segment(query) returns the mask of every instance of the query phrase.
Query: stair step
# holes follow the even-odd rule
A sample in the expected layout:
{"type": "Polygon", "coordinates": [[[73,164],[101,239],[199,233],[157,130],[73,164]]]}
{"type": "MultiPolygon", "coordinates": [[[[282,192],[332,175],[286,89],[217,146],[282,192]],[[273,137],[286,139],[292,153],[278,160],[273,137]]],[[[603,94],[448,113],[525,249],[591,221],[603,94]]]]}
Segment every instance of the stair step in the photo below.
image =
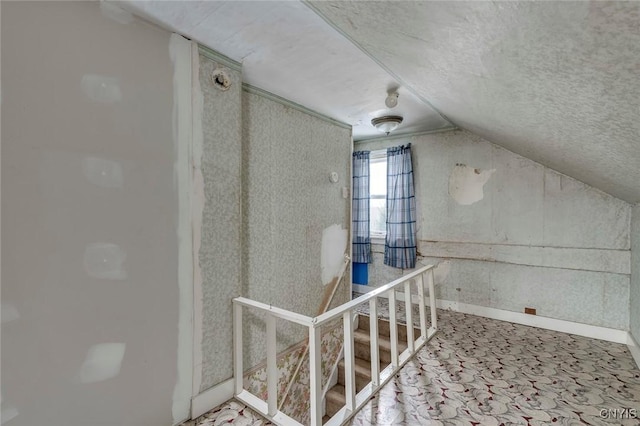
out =
{"type": "MultiPolygon", "coordinates": [[[[368,332],[358,329],[354,330],[354,339],[355,357],[360,358],[367,361],[371,361],[370,348],[370,336],[368,332]]],[[[383,336],[379,336],[378,339],[379,354],[380,362],[386,365],[391,362],[391,343],[389,339],[383,336]]],[[[398,341],[398,348],[400,353],[407,348],[406,342],[402,342],[398,341]]]]}
{"type": "MultiPolygon", "coordinates": [[[[354,332],[354,358],[356,382],[356,391],[358,392],[364,388],[371,380],[370,362],[371,358],[370,353],[370,317],[362,314],[359,317],[359,323],[358,327],[354,332]]],[[[325,415],[324,422],[335,415],[345,404],[345,363],[343,358],[338,365],[338,383],[329,390],[326,395],[325,415]]],[[[378,328],[379,334],[378,339],[380,366],[380,372],[391,362],[390,322],[379,318],[378,323],[378,328]]],[[[400,353],[407,348],[407,329],[405,325],[398,324],[398,349],[400,353]]],[[[414,331],[416,338],[419,334],[419,330],[414,327],[414,331]]]]}
{"type": "MultiPolygon", "coordinates": [[[[360,375],[363,377],[370,378],[371,374],[370,363],[369,361],[359,358],[355,357],[354,360],[354,368],[356,376],[360,375]]],[[[345,363],[344,359],[339,361],[338,367],[344,369],[345,363]]]]}
{"type": "MultiPolygon", "coordinates": [[[[358,392],[364,388],[371,380],[371,368],[370,361],[355,357],[354,362],[355,366],[356,390],[358,392]]],[[[345,385],[345,362],[343,358],[338,365],[338,384],[345,385]]],[[[380,372],[384,369],[385,365],[380,364],[380,372]]]]}
{"type": "Polygon", "coordinates": [[[328,417],[332,417],[346,404],[345,395],[345,390],[344,386],[340,385],[334,385],[326,394],[326,408],[325,412],[328,417]]]}
{"type": "MultiPolygon", "coordinates": [[[[390,337],[390,331],[391,327],[390,322],[384,319],[378,319],[378,334],[382,336],[390,337]]],[[[366,315],[360,314],[358,322],[358,328],[369,333],[370,329],[370,317],[366,315]]],[[[406,324],[402,324],[398,323],[397,325],[398,337],[398,341],[407,341],[407,329],[406,324]]],[[[414,339],[420,335],[420,329],[415,327],[414,328],[414,339]]]]}

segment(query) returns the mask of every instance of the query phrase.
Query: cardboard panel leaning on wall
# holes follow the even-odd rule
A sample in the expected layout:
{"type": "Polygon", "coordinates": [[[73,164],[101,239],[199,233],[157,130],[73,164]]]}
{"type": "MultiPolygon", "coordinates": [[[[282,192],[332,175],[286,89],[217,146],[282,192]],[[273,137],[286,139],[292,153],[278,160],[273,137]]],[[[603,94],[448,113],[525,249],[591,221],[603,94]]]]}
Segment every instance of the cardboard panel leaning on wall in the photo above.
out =
{"type": "Polygon", "coordinates": [[[202,330],[201,354],[202,358],[202,378],[199,390],[203,391],[233,376],[232,325],[232,299],[240,295],[241,277],[241,128],[241,100],[242,88],[240,71],[232,69],[203,54],[199,54],[199,90],[196,91],[201,111],[195,115],[201,120],[201,136],[201,168],[204,203],[201,216],[200,249],[198,255],[198,266],[201,274],[202,330]],[[213,86],[212,74],[220,71],[225,73],[231,84],[225,91],[213,86]]]}
{"type": "MultiPolygon", "coordinates": [[[[452,301],[521,312],[525,306],[536,308],[539,315],[596,325],[624,329],[628,326],[629,272],[630,265],[629,240],[630,206],[625,202],[506,150],[464,130],[358,143],[355,149],[375,150],[412,142],[418,220],[419,253],[425,257],[449,259],[450,279],[440,283],[440,297],[452,301]],[[475,179],[490,171],[488,178],[475,179]]],[[[377,287],[407,271],[395,270],[382,264],[384,246],[374,245],[374,264],[370,266],[371,284],[377,287]]]]}
{"type": "MultiPolygon", "coordinates": [[[[243,295],[252,299],[314,317],[321,302],[324,288],[323,278],[323,240],[332,247],[324,252],[336,255],[339,259],[348,248],[346,238],[350,224],[350,198],[343,198],[342,187],[350,187],[351,143],[351,129],[317,117],[259,94],[243,92],[243,174],[244,190],[243,211],[245,252],[243,258],[246,270],[243,280],[243,295]],[[333,184],[329,179],[331,171],[339,174],[339,182],[333,184]]],[[[245,345],[245,367],[249,368],[264,359],[264,322],[245,315],[247,325],[245,345]]],[[[282,350],[306,338],[306,329],[278,321],[278,351],[282,350]]],[[[342,285],[337,294],[335,303],[343,303],[349,299],[350,285],[342,285]]],[[[337,275],[339,264],[335,271],[324,275],[325,279],[337,275]]]]}
{"type": "Polygon", "coordinates": [[[3,2],[2,7],[2,237],[2,421],[12,425],[73,425],[97,423],[115,425],[172,424],[172,396],[177,379],[178,317],[178,197],[174,182],[175,151],[172,124],[173,94],[173,66],[170,56],[170,34],[132,18],[124,24],[102,16],[98,2],[3,2]]]}

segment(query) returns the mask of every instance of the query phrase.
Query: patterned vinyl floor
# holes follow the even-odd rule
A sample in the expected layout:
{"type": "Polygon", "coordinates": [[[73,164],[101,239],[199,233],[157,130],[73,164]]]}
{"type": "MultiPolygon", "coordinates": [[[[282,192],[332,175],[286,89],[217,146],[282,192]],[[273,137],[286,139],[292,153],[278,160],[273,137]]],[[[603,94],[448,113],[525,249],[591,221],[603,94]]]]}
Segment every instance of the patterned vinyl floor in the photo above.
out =
{"type": "MultiPolygon", "coordinates": [[[[354,416],[351,425],[561,425],[640,425],[640,372],[626,346],[588,338],[540,329],[448,311],[439,310],[439,332],[418,354],[354,416]]],[[[189,422],[189,426],[219,425],[231,423],[235,425],[259,425],[270,424],[237,401],[231,401],[196,420],[189,422]]],[[[383,317],[386,309],[382,302],[380,309],[383,317]]],[[[399,317],[404,318],[400,305],[399,317]]]]}

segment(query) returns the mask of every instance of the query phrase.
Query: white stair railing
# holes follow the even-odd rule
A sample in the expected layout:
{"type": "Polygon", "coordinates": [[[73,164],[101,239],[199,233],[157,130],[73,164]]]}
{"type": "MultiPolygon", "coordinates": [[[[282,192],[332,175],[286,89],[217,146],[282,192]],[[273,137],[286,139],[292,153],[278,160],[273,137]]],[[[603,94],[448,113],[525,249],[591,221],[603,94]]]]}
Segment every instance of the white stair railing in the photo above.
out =
{"type": "Polygon", "coordinates": [[[234,325],[233,323],[235,397],[278,425],[302,425],[297,421],[279,410],[277,402],[276,331],[276,318],[282,319],[307,327],[309,331],[310,409],[310,426],[321,426],[322,420],[321,327],[338,318],[342,318],[344,330],[345,385],[345,405],[326,424],[330,426],[342,425],[354,415],[383,385],[387,383],[412,356],[436,334],[437,320],[433,264],[418,269],[413,272],[314,318],[299,314],[241,297],[233,299],[234,325]],[[242,321],[243,307],[263,312],[266,316],[267,362],[267,382],[268,396],[266,402],[243,388],[243,348],[242,321]],[[369,303],[370,317],[371,361],[371,382],[360,391],[356,393],[355,370],[355,346],[353,328],[353,313],[364,303],[369,303]],[[378,313],[377,300],[381,296],[389,299],[391,354],[391,364],[380,372],[378,340],[378,313]],[[407,347],[403,352],[399,353],[396,307],[396,293],[399,289],[403,293],[406,313],[407,347]],[[417,285],[419,313],[420,335],[414,339],[411,284],[417,285]],[[427,328],[424,282],[423,275],[427,275],[431,318],[430,325],[427,328]]]}

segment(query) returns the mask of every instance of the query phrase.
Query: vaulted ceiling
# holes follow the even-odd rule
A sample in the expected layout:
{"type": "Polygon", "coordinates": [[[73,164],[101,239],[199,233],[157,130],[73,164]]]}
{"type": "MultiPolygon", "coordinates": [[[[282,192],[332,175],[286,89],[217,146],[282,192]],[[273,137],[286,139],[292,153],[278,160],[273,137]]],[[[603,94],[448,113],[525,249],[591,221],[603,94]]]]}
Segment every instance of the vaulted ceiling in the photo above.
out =
{"type": "Polygon", "coordinates": [[[241,62],[250,83],[354,126],[354,138],[371,137],[370,117],[385,113],[384,98],[388,89],[400,86],[400,106],[405,102],[403,113],[415,112],[404,132],[447,128],[453,124],[629,202],[640,202],[640,2],[430,2],[408,1],[386,2],[361,1],[273,2],[236,2],[234,15],[223,15],[226,2],[141,2],[128,3],[138,11],[241,62]],[[254,11],[259,11],[260,19],[248,19],[254,11]]]}

